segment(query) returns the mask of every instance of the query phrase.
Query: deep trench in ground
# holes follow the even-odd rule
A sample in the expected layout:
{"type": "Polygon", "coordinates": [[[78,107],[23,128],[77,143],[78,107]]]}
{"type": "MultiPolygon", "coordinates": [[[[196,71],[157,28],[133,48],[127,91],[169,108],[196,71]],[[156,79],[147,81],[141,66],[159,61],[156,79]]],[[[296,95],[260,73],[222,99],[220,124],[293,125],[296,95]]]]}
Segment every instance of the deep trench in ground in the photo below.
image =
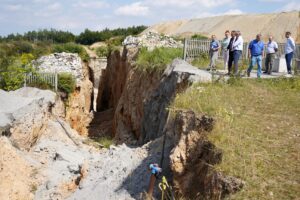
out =
{"type": "Polygon", "coordinates": [[[103,77],[105,73],[107,66],[107,58],[101,58],[93,57],[90,59],[89,66],[89,74],[90,80],[93,84],[93,89],[91,97],[92,106],[91,104],[91,110],[93,113],[93,118],[91,122],[88,127],[88,136],[92,138],[97,138],[106,136],[111,137],[112,135],[112,123],[114,114],[114,110],[112,108],[106,107],[105,107],[100,110],[99,107],[97,110],[97,101],[99,93],[99,90],[100,84],[105,84],[100,80],[104,78],[103,77]]]}

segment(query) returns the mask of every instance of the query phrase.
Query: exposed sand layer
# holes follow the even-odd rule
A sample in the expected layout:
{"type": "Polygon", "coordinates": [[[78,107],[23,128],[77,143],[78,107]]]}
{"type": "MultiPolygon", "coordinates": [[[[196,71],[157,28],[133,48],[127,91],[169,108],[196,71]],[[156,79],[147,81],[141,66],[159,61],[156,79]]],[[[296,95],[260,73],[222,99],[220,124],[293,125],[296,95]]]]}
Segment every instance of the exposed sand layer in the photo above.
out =
{"type": "Polygon", "coordinates": [[[209,36],[214,33],[219,39],[223,38],[225,30],[240,30],[245,40],[248,41],[254,38],[257,33],[263,34],[265,40],[269,36],[267,35],[272,34],[278,42],[284,42],[285,40],[284,35],[286,31],[291,31],[292,35],[295,40],[300,43],[300,16],[299,11],[291,11],[293,12],[288,12],[265,14],[230,15],[220,16],[197,19],[185,20],[181,20],[170,22],[161,23],[153,26],[144,31],[154,30],[159,31],[157,32],[175,36],[190,36],[197,33],[209,36]]]}

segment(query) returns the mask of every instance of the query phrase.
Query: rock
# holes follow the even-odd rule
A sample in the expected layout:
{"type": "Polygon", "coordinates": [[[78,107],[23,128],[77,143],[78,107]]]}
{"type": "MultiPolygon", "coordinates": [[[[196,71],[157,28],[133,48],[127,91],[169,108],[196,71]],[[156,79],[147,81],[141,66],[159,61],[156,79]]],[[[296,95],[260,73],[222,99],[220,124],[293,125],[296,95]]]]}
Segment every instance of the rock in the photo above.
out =
{"type": "Polygon", "coordinates": [[[78,54],[68,53],[63,53],[55,53],[47,56],[43,56],[35,61],[33,61],[33,65],[40,71],[44,72],[48,72],[55,73],[53,72],[62,73],[70,73],[76,78],[76,82],[80,85],[80,83],[84,77],[83,76],[83,70],[82,63],[81,59],[78,54]]]}
{"type": "Polygon", "coordinates": [[[163,35],[158,33],[154,31],[150,31],[138,37],[130,36],[126,37],[124,41],[123,40],[123,45],[128,46],[132,46],[136,47],[139,46],[146,47],[150,50],[152,50],[157,47],[179,48],[180,48],[184,45],[180,42],[175,41],[173,38],[166,35],[163,35]]]}
{"type": "Polygon", "coordinates": [[[54,107],[55,103],[59,101],[59,99],[56,99],[56,94],[53,92],[45,90],[41,90],[34,88],[22,88],[12,92],[7,92],[0,90],[1,95],[0,96],[1,105],[0,110],[0,127],[6,131],[11,141],[19,148],[29,150],[30,147],[33,146],[38,139],[43,128],[49,117],[48,109],[49,110],[54,107]]]}
{"type": "Polygon", "coordinates": [[[67,167],[70,173],[76,174],[80,174],[81,168],[80,166],[74,165],[70,165],[67,167]]]}

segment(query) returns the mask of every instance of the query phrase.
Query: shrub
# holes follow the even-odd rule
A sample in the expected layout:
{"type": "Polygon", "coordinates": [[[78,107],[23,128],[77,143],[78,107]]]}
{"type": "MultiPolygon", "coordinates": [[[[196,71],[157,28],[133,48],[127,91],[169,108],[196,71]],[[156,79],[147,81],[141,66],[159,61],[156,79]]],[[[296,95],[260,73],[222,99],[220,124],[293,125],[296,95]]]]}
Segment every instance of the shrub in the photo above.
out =
{"type": "Polygon", "coordinates": [[[195,34],[190,37],[193,39],[198,39],[205,40],[210,39],[206,36],[201,34],[195,34]]]}
{"type": "Polygon", "coordinates": [[[73,92],[74,92],[76,86],[76,82],[74,76],[72,74],[68,73],[61,73],[59,74],[58,75],[58,88],[59,90],[68,94],[72,93],[73,92]]]}
{"type": "Polygon", "coordinates": [[[148,51],[148,49],[146,48],[142,48],[139,53],[136,64],[137,69],[148,72],[159,71],[161,72],[166,68],[167,64],[171,63],[173,59],[180,57],[182,57],[182,49],[178,48],[166,48],[162,47],[160,48],[156,48],[152,51],[148,51]]]}
{"type": "Polygon", "coordinates": [[[97,56],[102,57],[107,57],[109,53],[109,50],[107,46],[101,46],[97,48],[96,51],[97,56]]]}

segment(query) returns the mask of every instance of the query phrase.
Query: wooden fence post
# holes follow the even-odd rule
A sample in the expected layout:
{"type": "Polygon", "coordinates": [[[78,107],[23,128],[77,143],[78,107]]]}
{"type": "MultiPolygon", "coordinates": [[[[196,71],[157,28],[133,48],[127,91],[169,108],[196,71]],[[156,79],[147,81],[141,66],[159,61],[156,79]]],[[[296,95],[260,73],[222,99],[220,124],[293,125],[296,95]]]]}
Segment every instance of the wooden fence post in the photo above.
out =
{"type": "Polygon", "coordinates": [[[184,61],[186,61],[186,57],[187,49],[186,51],[187,45],[187,40],[185,37],[184,42],[184,53],[183,57],[184,61]]]}
{"type": "Polygon", "coordinates": [[[24,76],[24,87],[27,87],[27,73],[25,73],[24,76]]]}

